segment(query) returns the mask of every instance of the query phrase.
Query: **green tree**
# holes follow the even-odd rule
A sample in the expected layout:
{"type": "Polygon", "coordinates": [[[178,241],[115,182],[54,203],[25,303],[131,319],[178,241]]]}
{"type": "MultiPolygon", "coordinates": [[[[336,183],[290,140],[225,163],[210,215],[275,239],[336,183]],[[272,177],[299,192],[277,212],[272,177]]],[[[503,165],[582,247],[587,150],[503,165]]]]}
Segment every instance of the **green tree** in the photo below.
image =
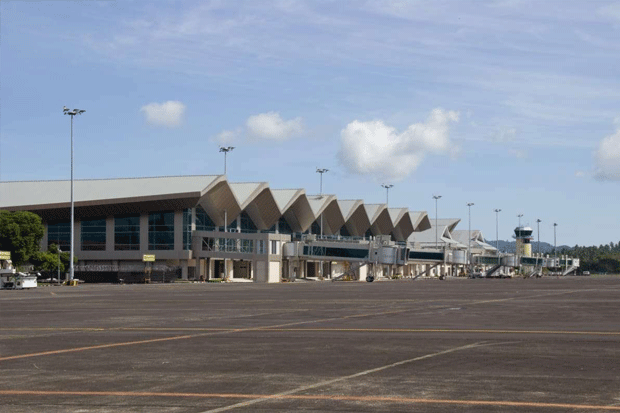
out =
{"type": "Polygon", "coordinates": [[[21,265],[29,261],[29,259],[39,252],[40,248],[40,242],[44,234],[44,228],[41,218],[37,215],[33,213],[25,211],[18,211],[14,212],[4,211],[0,211],[0,250],[11,252],[11,258],[15,265],[21,265]]]}
{"type": "MultiPolygon", "coordinates": [[[[30,262],[34,265],[36,269],[40,271],[57,272],[59,267],[62,274],[69,268],[70,254],[69,252],[59,252],[59,248],[56,244],[52,244],[48,247],[48,251],[38,252],[31,257],[30,262]]],[[[74,264],[77,264],[78,258],[74,255],[74,264]]]]}

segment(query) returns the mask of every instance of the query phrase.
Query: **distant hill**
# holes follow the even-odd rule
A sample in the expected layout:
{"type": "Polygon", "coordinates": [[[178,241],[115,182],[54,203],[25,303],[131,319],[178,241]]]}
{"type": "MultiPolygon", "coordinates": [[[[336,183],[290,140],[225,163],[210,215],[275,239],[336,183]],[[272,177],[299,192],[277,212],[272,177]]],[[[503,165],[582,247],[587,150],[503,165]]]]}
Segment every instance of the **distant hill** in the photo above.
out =
{"type": "MultiPolygon", "coordinates": [[[[499,250],[502,252],[515,253],[516,249],[516,245],[515,241],[509,241],[499,240],[499,250]]],[[[553,245],[545,242],[540,242],[540,252],[544,254],[553,254],[553,245]]],[[[538,246],[538,242],[534,241],[531,243],[532,247],[532,253],[536,253],[539,251],[538,246]]],[[[564,245],[558,245],[556,250],[560,251],[563,249],[571,249],[571,247],[564,245]]],[[[484,240],[489,244],[495,247],[497,242],[493,240],[484,240]]]]}

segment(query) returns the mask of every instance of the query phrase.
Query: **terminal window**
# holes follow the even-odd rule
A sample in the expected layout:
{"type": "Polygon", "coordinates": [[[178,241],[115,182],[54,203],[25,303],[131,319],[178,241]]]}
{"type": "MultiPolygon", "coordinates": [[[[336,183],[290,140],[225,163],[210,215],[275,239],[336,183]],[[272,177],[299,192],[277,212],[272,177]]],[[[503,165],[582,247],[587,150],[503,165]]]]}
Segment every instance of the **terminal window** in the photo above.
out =
{"type": "Polygon", "coordinates": [[[167,212],[155,212],[149,214],[148,234],[149,240],[149,250],[174,250],[174,211],[169,211],[167,212]]]}
{"type": "Polygon", "coordinates": [[[106,246],[106,222],[105,218],[98,218],[100,219],[81,220],[81,249],[84,251],[104,251],[106,246]]]}
{"type": "Polygon", "coordinates": [[[68,251],[70,248],[70,221],[64,222],[48,223],[48,245],[55,244],[61,248],[61,250],[68,251]]]}
{"type": "Polygon", "coordinates": [[[115,250],[140,250],[140,217],[138,213],[133,215],[115,216],[115,250]]]}

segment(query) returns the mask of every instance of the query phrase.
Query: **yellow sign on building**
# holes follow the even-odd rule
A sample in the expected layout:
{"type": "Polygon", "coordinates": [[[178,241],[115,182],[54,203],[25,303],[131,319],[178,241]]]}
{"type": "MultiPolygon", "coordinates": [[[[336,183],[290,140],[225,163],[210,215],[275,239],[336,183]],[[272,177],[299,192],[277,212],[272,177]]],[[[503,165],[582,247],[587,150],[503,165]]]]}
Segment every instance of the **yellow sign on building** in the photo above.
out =
{"type": "Polygon", "coordinates": [[[155,260],[155,255],[144,254],[143,257],[143,261],[146,262],[154,262],[155,260]]]}
{"type": "Polygon", "coordinates": [[[11,258],[11,252],[9,251],[0,251],[0,260],[10,260],[11,258]]]}

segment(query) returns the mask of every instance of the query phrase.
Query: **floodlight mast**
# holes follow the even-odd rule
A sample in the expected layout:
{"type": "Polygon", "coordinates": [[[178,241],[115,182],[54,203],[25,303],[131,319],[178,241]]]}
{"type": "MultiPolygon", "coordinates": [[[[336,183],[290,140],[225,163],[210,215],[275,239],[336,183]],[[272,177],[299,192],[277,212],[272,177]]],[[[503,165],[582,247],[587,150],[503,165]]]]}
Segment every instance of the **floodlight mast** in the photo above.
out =
{"type": "Polygon", "coordinates": [[[438,245],[438,200],[443,196],[439,195],[434,195],[433,198],[435,200],[436,208],[435,223],[436,231],[436,248],[440,247],[438,245]]]}
{"type": "Polygon", "coordinates": [[[468,266],[469,274],[471,277],[471,266],[472,268],[471,261],[471,211],[471,206],[475,205],[473,203],[467,203],[468,208],[469,212],[469,219],[468,240],[468,266]]]}
{"type": "Polygon", "coordinates": [[[69,115],[71,118],[71,188],[70,225],[70,251],[69,274],[69,281],[73,281],[74,277],[74,208],[74,155],[73,132],[73,119],[75,115],[83,114],[86,110],[79,109],[75,109],[71,110],[65,106],[63,106],[63,111],[64,115],[69,115]]]}
{"type": "MultiPolygon", "coordinates": [[[[322,195],[323,189],[322,191],[323,183],[323,174],[329,171],[329,169],[325,168],[319,168],[317,167],[315,172],[320,174],[320,197],[322,200],[322,195]]],[[[320,237],[322,240],[323,234],[323,210],[320,215],[320,237]]],[[[320,268],[319,270],[321,278],[323,277],[323,262],[324,261],[320,260],[320,268]]]]}
{"type": "MultiPolygon", "coordinates": [[[[538,259],[540,256],[540,222],[542,222],[542,220],[538,219],[536,220],[537,224],[537,235],[538,239],[537,246],[537,258],[536,263],[538,266],[538,259]]],[[[542,276],[542,271],[541,274],[542,276]]]]}
{"type": "Polygon", "coordinates": [[[228,174],[227,173],[227,153],[230,152],[236,148],[231,146],[225,147],[221,147],[220,145],[219,152],[223,152],[225,157],[225,165],[224,175],[228,174]]]}
{"type": "Polygon", "coordinates": [[[499,246],[498,227],[498,218],[499,212],[503,211],[500,209],[494,209],[494,211],[496,214],[496,248],[499,255],[499,246]]]}
{"type": "Polygon", "coordinates": [[[386,206],[389,206],[389,189],[393,187],[395,185],[391,184],[382,184],[381,186],[386,189],[386,206]]]}
{"type": "Polygon", "coordinates": [[[496,247],[498,259],[498,265],[502,263],[501,262],[499,247],[498,225],[498,220],[499,212],[501,212],[501,209],[494,209],[494,211],[496,214],[496,247]]]}
{"type": "MultiPolygon", "coordinates": [[[[553,224],[554,228],[554,267],[557,263],[557,249],[556,232],[556,227],[559,225],[556,223],[553,224]]],[[[559,265],[558,266],[559,268],[559,265]]]]}

